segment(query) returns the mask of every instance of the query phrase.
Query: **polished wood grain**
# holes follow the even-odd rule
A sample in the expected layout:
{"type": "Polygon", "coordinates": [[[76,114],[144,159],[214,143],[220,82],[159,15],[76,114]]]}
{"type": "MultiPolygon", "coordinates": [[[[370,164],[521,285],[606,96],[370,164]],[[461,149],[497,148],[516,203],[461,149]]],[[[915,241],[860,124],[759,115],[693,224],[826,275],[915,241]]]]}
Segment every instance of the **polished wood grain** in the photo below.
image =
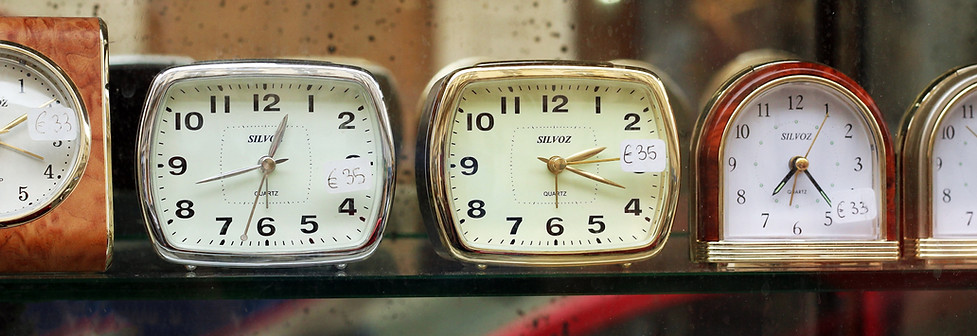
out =
{"type": "Polygon", "coordinates": [[[693,173],[698,177],[696,188],[696,221],[695,239],[699,242],[715,242],[720,240],[721,211],[719,207],[720,173],[721,159],[720,155],[724,129],[739,104],[752,92],[764,84],[781,77],[799,75],[807,75],[823,77],[840,84],[856,95],[869,109],[876,122],[881,127],[883,153],[885,158],[886,210],[886,234],[884,239],[890,241],[899,241],[899,235],[895,203],[896,168],[892,142],[889,132],[877,106],[867,92],[850,78],[836,70],[821,64],[804,62],[781,62],[762,67],[737,80],[735,84],[712,104],[708,114],[702,122],[699,136],[697,140],[695,156],[697,170],[693,173]]]}
{"type": "Polygon", "coordinates": [[[112,239],[111,198],[110,161],[108,157],[107,112],[103,105],[105,76],[105,48],[101,21],[96,18],[32,18],[0,17],[0,39],[15,42],[39,51],[60,66],[77,87],[86,107],[92,133],[90,158],[83,176],[74,191],[56,208],[40,219],[17,227],[0,230],[0,272],[42,272],[103,271],[109,263],[112,239]]]}

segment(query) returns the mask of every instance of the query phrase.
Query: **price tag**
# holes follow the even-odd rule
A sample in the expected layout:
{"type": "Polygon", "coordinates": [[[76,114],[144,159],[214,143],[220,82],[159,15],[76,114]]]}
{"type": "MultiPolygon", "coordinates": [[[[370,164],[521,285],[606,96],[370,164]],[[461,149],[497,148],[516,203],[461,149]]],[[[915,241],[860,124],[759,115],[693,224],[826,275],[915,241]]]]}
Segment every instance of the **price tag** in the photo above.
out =
{"type": "Polygon", "coordinates": [[[29,135],[32,140],[41,141],[50,141],[73,140],[77,138],[79,126],[77,117],[74,110],[60,105],[51,105],[41,108],[32,108],[28,109],[28,116],[27,123],[29,135]]]}
{"type": "Polygon", "coordinates": [[[877,218],[877,199],[874,190],[870,188],[857,188],[853,190],[846,190],[829,196],[833,198],[833,215],[837,218],[837,222],[842,223],[868,221],[877,218]]]}
{"type": "Polygon", "coordinates": [[[347,159],[327,162],[325,166],[327,189],[328,193],[341,193],[371,189],[374,183],[373,170],[368,159],[356,157],[347,159]]]}
{"type": "Polygon", "coordinates": [[[658,139],[635,139],[621,141],[621,152],[620,161],[622,170],[629,172],[648,172],[657,173],[665,170],[667,161],[667,148],[664,140],[658,139]]]}

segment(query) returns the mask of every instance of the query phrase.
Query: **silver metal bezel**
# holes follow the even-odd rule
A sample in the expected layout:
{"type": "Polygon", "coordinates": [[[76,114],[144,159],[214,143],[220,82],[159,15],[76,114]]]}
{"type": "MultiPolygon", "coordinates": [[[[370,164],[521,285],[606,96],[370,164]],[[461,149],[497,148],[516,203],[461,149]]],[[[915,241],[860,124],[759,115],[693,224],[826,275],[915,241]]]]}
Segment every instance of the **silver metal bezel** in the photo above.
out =
{"type": "Polygon", "coordinates": [[[188,265],[230,267],[294,267],[327,264],[340,264],[362,260],[370,256],[380,243],[391,205],[394,190],[395,154],[388,114],[379,84],[371,74],[357,67],[324,62],[277,60],[206,62],[170,68],[159,74],[152,83],[144,106],[139,128],[137,148],[137,184],[148,232],[156,251],[163,259],[175,263],[188,265]],[[167,243],[163,235],[150,187],[150,145],[156,131],[156,115],[167,90],[175,84],[185,80],[214,77],[305,77],[328,78],[362,84],[370,95],[369,99],[373,106],[380,126],[381,138],[379,145],[383,160],[381,167],[383,179],[380,206],[377,217],[373,222],[373,233],[364,245],[345,250],[330,250],[296,253],[273,253],[251,254],[206,252],[178,249],[167,243]]]}

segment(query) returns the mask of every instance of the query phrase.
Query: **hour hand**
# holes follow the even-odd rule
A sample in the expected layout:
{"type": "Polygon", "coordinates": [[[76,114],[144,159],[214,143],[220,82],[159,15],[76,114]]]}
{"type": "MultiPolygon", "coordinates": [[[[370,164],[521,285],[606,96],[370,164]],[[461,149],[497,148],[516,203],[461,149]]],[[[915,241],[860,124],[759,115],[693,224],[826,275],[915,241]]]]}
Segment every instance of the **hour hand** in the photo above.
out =
{"type": "MultiPolygon", "coordinates": [[[[261,163],[253,166],[243,168],[228,172],[223,173],[212,177],[206,178],[196,182],[196,184],[200,184],[217,180],[238,175],[254,170],[260,169],[262,167],[261,163]]],[[[280,164],[290,159],[286,158],[280,158],[274,160],[275,164],[280,164]]]]}
{"type": "Polygon", "coordinates": [[[576,168],[567,166],[565,169],[572,172],[595,181],[603,183],[624,189],[626,188],[619,184],[595,174],[580,170],[576,168]]]}
{"type": "Polygon", "coordinates": [[[796,167],[792,167],[792,168],[788,173],[780,182],[774,190],[772,194],[772,196],[773,196],[779,193],[787,183],[794,174],[796,173],[797,169],[796,167]]]}

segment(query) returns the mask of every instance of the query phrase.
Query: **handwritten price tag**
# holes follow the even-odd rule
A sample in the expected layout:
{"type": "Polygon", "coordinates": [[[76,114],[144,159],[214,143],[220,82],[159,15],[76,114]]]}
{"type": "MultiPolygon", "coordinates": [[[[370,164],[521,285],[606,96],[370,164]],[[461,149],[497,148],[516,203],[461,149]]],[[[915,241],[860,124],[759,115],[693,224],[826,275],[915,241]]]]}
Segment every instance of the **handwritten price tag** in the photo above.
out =
{"type": "Polygon", "coordinates": [[[621,141],[621,152],[620,161],[622,170],[629,172],[650,172],[654,173],[664,171],[666,167],[667,159],[667,148],[665,142],[660,139],[635,139],[621,141]]]}
{"type": "Polygon", "coordinates": [[[372,169],[369,160],[362,158],[352,158],[348,159],[327,162],[325,169],[327,176],[327,191],[331,193],[341,193],[372,189],[374,180],[372,169]]]}
{"type": "Polygon", "coordinates": [[[834,200],[834,215],[839,223],[858,222],[872,220],[877,217],[877,200],[874,190],[869,188],[857,188],[854,190],[849,190],[843,191],[831,196],[834,200]]]}
{"type": "Polygon", "coordinates": [[[29,135],[32,140],[41,141],[75,140],[79,132],[79,122],[74,110],[60,105],[50,105],[46,107],[29,109],[27,123],[29,135]]]}

